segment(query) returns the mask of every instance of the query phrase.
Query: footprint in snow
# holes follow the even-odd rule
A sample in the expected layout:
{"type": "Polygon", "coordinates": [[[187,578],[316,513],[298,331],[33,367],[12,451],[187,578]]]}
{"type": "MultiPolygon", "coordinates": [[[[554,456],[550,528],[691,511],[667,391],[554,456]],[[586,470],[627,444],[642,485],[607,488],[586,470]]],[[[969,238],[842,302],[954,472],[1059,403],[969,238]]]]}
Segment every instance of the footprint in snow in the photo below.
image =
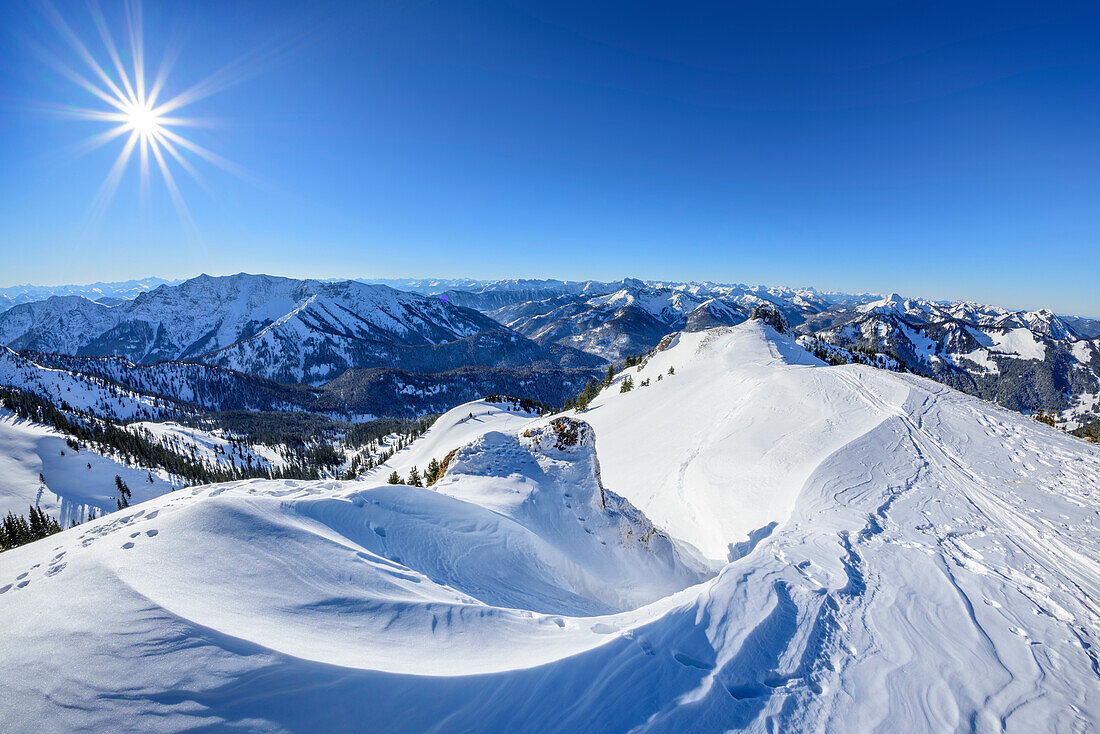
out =
{"type": "Polygon", "coordinates": [[[132,542],[126,542],[120,547],[123,549],[131,549],[136,545],[132,542]]]}
{"type": "Polygon", "coordinates": [[[655,652],[651,643],[645,637],[639,637],[635,639],[643,653],[648,656],[653,656],[655,652]]]}
{"type": "Polygon", "coordinates": [[[159,531],[155,529],[151,529],[145,532],[148,537],[154,537],[158,535],[159,531]]]}
{"type": "Polygon", "coordinates": [[[686,667],[692,667],[704,670],[712,670],[714,665],[705,661],[700,660],[683,652],[677,652],[672,655],[677,662],[686,667]]]}
{"type": "Polygon", "coordinates": [[[12,588],[12,584],[8,584],[1,587],[0,588],[0,594],[6,593],[8,591],[12,588]]]}

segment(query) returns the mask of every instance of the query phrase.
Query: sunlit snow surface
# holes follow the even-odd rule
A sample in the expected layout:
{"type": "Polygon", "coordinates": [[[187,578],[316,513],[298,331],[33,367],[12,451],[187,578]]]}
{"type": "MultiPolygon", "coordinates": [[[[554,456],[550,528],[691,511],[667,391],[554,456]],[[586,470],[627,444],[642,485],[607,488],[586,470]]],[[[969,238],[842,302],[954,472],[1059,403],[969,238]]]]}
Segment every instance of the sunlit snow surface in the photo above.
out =
{"type": "Polygon", "coordinates": [[[1097,662],[1100,454],[1095,447],[927,380],[857,366],[825,367],[783,336],[751,323],[683,336],[630,374],[638,388],[622,394],[615,384],[579,416],[595,434],[559,450],[548,418],[529,419],[479,403],[458,407],[392,462],[402,473],[456,450],[444,479],[430,490],[380,484],[389,466],[358,482],[253,481],[178,491],[0,556],[0,614],[5,632],[0,667],[0,720],[14,730],[223,728],[251,730],[512,731],[1090,731],[1100,722],[1100,675],[1097,662]]]}
{"type": "Polygon", "coordinates": [[[75,450],[66,442],[67,436],[45,426],[22,419],[0,408],[0,517],[11,512],[25,516],[33,504],[67,527],[73,522],[82,522],[93,513],[100,515],[115,510],[118,496],[115,480],[116,475],[128,485],[135,503],[153,498],[180,486],[181,480],[172,478],[164,471],[154,471],[128,465],[122,458],[103,454],[90,448],[75,450]]]}

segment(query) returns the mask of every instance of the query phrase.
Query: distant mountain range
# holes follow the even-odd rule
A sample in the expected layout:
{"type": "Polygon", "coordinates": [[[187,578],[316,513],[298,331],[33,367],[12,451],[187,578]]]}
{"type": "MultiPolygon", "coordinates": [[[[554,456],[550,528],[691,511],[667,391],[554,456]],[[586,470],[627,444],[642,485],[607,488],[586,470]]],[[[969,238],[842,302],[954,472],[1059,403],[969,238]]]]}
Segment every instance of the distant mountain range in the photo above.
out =
{"type": "Polygon", "coordinates": [[[409,279],[370,282],[306,280],[243,274],[221,277],[202,276],[174,284],[156,279],[81,287],[5,289],[1,294],[24,301],[0,311],[0,345],[31,355],[37,364],[111,380],[128,389],[217,409],[289,405],[301,409],[350,414],[394,415],[441,409],[476,396],[474,385],[550,401],[565,398],[606,365],[650,350],[667,334],[739,324],[763,303],[776,307],[796,330],[839,347],[887,353],[906,369],[1022,412],[1052,412],[1073,427],[1100,415],[1100,320],[1060,316],[1048,310],[1012,311],[982,304],[758,286],[644,281],[630,278],[616,281],[409,279]],[[323,388],[313,392],[286,385],[323,388]]]}
{"type": "Polygon", "coordinates": [[[1008,408],[1024,412],[1057,411],[1070,418],[1092,414],[1098,409],[1097,396],[1100,392],[1100,338],[1088,338],[1077,330],[1090,324],[1072,325],[1049,310],[1015,312],[966,302],[944,305],[920,299],[903,299],[895,294],[845,313],[831,315],[831,324],[815,334],[834,345],[872,348],[892,354],[911,370],[967,392],[995,401],[1008,408]]]}
{"type": "Polygon", "coordinates": [[[140,294],[166,284],[175,284],[180,282],[151,277],[141,279],[108,283],[97,283],[86,285],[41,286],[23,285],[0,288],[0,312],[16,305],[44,300],[52,296],[79,296],[110,305],[134,298],[140,294]]]}
{"type": "Polygon", "coordinates": [[[241,274],[224,277],[200,276],[177,285],[164,285],[116,305],[105,305],[81,296],[52,296],[44,300],[17,305],[0,314],[0,343],[12,349],[82,356],[119,356],[142,365],[168,360],[199,361],[282,382],[321,384],[337,377],[350,367],[385,367],[432,373],[467,366],[500,367],[598,367],[602,359],[563,347],[543,347],[506,331],[494,320],[476,311],[435,298],[352,281],[330,282],[241,274]]]}

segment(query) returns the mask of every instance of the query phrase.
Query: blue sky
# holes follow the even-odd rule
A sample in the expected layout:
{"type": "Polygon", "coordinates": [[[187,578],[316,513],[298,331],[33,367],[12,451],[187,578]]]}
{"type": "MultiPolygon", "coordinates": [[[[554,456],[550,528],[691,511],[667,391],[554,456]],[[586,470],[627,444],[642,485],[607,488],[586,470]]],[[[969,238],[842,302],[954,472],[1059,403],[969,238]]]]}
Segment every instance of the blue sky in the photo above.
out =
{"type": "MultiPolygon", "coordinates": [[[[172,169],[195,226],[183,224],[156,169],[143,199],[138,165],[132,160],[105,215],[91,219],[86,215],[125,138],[78,157],[72,148],[111,125],[67,117],[58,109],[104,106],[45,62],[40,49],[76,69],[82,63],[34,3],[5,2],[0,11],[0,284],[73,282],[244,271],[319,277],[424,276],[701,279],[958,298],[1100,316],[1100,9],[1087,3],[709,3],[283,2],[147,2],[143,20],[147,66],[156,68],[166,48],[180,49],[163,91],[166,99],[243,57],[232,85],[179,111],[211,122],[180,133],[243,169],[243,177],[189,155],[202,186],[177,165],[172,169]]],[[[108,60],[84,3],[57,3],[62,15],[98,59],[108,60]]],[[[125,37],[123,6],[103,1],[104,16],[117,41],[125,37]]]]}

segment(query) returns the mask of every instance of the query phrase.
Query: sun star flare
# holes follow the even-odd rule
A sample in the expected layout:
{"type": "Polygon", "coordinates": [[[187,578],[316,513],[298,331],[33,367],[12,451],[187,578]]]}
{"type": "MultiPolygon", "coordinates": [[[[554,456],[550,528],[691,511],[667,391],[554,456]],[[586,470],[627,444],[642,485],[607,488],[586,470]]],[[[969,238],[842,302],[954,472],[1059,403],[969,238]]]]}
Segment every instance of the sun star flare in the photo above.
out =
{"type": "Polygon", "coordinates": [[[151,183],[150,158],[154,161],[181,221],[192,230],[195,225],[168,162],[173,161],[201,185],[206,185],[188,157],[197,157],[236,175],[242,175],[238,167],[181,134],[177,129],[204,125],[203,120],[174,116],[183,107],[224,87],[224,68],[162,103],[159,98],[175,59],[175,53],[166,53],[155,77],[151,79],[146,75],[141,3],[126,3],[125,34],[129,42],[125,48],[116,44],[107,21],[98,4],[91,2],[89,8],[107,61],[102,64],[57,9],[47,3],[44,7],[47,18],[82,63],[84,71],[77,71],[55,55],[45,54],[44,61],[107,107],[98,109],[80,108],[67,110],[72,117],[104,123],[112,123],[112,127],[89,138],[81,152],[89,152],[120,138],[122,147],[92,203],[89,214],[95,220],[107,210],[134,153],[138,153],[142,193],[147,192],[151,183]],[[129,51],[130,67],[125,64],[121,51],[129,51]]]}

